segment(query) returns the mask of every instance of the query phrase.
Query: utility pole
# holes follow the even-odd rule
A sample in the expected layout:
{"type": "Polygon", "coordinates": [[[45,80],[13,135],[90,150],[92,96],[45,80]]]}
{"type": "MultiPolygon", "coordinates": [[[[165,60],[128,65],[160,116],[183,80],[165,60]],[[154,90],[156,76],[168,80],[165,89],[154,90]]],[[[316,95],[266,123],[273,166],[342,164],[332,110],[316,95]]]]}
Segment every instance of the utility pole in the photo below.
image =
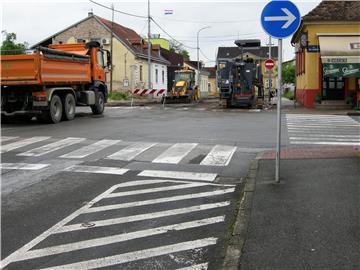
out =
{"type": "Polygon", "coordinates": [[[112,93],[113,89],[113,46],[114,26],[114,6],[112,3],[111,7],[112,11],[111,32],[110,45],[111,60],[110,73],[110,93],[112,93]]]}
{"type": "Polygon", "coordinates": [[[197,35],[197,73],[198,71],[197,84],[199,91],[200,89],[200,70],[199,49],[200,51],[199,44],[199,35],[200,31],[204,30],[205,29],[210,28],[210,26],[205,26],[207,27],[204,27],[198,30],[197,35]]]}
{"type": "Polygon", "coordinates": [[[150,0],[148,0],[148,89],[151,89],[151,44],[150,40],[151,36],[150,27],[151,20],[150,11],[150,0]]]}
{"type": "MultiPolygon", "coordinates": [[[[268,98],[269,104],[271,100],[271,96],[272,80],[272,69],[268,69],[268,83],[269,81],[268,90],[268,98]]],[[[271,36],[269,36],[269,43],[267,44],[269,47],[269,59],[273,58],[272,57],[272,45],[275,45],[273,44],[272,43],[271,36]]]]}

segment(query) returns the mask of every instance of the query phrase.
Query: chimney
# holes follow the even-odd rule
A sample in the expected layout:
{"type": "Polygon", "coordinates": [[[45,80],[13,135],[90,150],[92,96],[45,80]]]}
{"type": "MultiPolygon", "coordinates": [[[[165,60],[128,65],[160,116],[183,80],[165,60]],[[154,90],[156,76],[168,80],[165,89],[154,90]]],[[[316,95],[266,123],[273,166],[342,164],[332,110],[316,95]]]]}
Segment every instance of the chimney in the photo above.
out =
{"type": "Polygon", "coordinates": [[[89,17],[93,16],[93,12],[91,11],[89,12],[88,13],[88,17],[89,17]]]}

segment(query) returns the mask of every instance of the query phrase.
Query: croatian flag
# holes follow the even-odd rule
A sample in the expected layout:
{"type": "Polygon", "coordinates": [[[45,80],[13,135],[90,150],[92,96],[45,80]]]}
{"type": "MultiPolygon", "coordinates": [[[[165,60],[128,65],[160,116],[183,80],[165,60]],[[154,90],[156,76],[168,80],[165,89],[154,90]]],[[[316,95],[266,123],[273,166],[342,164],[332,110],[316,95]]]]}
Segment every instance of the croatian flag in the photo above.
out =
{"type": "Polygon", "coordinates": [[[169,15],[173,14],[173,10],[167,9],[165,9],[164,12],[165,15],[169,15]]]}

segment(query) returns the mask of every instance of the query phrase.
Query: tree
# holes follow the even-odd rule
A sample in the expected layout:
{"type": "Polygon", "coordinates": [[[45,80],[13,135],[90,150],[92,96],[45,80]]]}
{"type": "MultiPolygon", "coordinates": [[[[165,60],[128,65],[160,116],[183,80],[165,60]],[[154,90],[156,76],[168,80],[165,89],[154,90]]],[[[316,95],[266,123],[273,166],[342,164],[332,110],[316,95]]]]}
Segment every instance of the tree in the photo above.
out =
{"type": "Polygon", "coordinates": [[[8,55],[21,54],[25,53],[26,48],[27,50],[28,45],[26,42],[22,43],[16,43],[16,34],[14,33],[7,33],[6,31],[2,31],[2,32],[5,36],[5,38],[1,45],[0,51],[1,49],[1,55],[8,55]]]}
{"type": "Polygon", "coordinates": [[[184,48],[182,44],[176,43],[172,41],[170,41],[170,51],[173,52],[177,53],[182,55],[185,61],[190,60],[190,56],[188,51],[185,49],[184,48]]]}
{"type": "Polygon", "coordinates": [[[288,63],[290,64],[286,64],[283,66],[282,73],[283,82],[286,83],[291,83],[295,84],[295,65],[292,63],[288,63]]]}

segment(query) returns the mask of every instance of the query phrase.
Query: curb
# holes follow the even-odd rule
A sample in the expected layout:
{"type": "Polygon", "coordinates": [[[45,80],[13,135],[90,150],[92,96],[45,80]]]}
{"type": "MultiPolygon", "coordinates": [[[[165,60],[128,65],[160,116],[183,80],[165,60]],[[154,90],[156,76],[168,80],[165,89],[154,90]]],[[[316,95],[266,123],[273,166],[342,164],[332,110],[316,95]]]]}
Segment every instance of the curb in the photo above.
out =
{"type": "Polygon", "coordinates": [[[240,195],[241,200],[237,215],[236,216],[236,220],[226,252],[223,265],[222,270],[238,270],[239,268],[240,258],[242,254],[242,249],[246,239],[252,206],[253,196],[256,186],[256,179],[258,170],[259,162],[260,158],[261,160],[262,153],[259,153],[255,159],[251,163],[249,171],[247,176],[245,179],[245,185],[240,195]]]}

